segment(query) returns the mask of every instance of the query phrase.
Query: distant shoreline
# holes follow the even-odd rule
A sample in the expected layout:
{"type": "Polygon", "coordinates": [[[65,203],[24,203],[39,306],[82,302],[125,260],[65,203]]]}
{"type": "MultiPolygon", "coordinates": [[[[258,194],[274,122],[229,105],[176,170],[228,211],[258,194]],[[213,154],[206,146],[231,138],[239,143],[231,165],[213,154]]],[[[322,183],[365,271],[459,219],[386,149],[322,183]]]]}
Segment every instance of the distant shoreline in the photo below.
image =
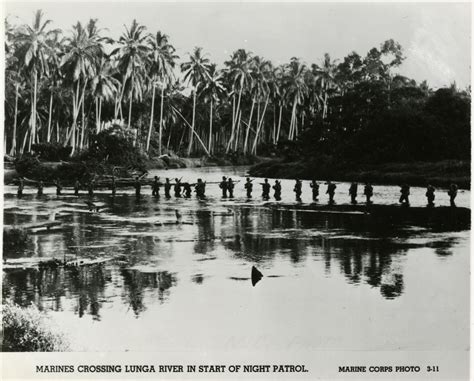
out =
{"type": "Polygon", "coordinates": [[[406,183],[412,186],[425,186],[429,184],[438,187],[448,188],[451,183],[456,183],[460,189],[470,189],[471,174],[469,161],[451,160],[432,162],[393,163],[350,166],[341,166],[337,168],[327,166],[323,167],[316,162],[306,161],[295,161],[287,162],[280,160],[272,160],[252,166],[249,171],[250,176],[293,179],[297,178],[306,180],[319,179],[338,181],[352,181],[363,182],[368,181],[373,184],[384,185],[398,185],[406,183]]]}

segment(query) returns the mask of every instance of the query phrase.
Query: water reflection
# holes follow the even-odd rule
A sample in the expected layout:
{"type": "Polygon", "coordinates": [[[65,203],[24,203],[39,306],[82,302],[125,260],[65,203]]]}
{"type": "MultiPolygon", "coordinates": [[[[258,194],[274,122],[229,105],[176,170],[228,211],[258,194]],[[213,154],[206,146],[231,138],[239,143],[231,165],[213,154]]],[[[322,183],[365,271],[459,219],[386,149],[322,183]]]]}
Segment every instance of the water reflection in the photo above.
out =
{"type": "Polygon", "coordinates": [[[102,318],[101,310],[109,303],[120,304],[130,310],[138,318],[150,305],[172,303],[174,289],[207,285],[206,279],[224,274],[226,279],[248,281],[252,264],[264,269],[264,275],[286,283],[289,276],[287,267],[281,267],[279,263],[288,263],[310,285],[312,280],[300,270],[310,262],[322,267],[326,277],[341,275],[347,284],[378,289],[381,297],[388,299],[399,298],[405,291],[403,259],[412,248],[431,247],[438,256],[450,256],[460,237],[429,235],[427,229],[410,229],[406,227],[387,225],[372,225],[359,215],[324,215],[302,211],[273,209],[257,205],[252,206],[222,203],[212,199],[205,203],[185,199],[159,202],[144,194],[139,201],[129,195],[114,197],[98,193],[94,201],[105,205],[102,213],[90,213],[80,199],[70,197],[61,199],[50,198],[47,204],[25,197],[21,204],[16,202],[4,211],[5,224],[19,224],[47,218],[48,212],[53,209],[58,211],[58,219],[64,223],[58,231],[31,235],[25,252],[4,251],[5,259],[19,258],[26,259],[57,258],[112,258],[110,262],[101,265],[72,268],[25,268],[5,269],[3,276],[3,297],[25,306],[33,302],[41,309],[72,312],[80,318],[89,315],[99,322],[102,318]],[[183,215],[184,225],[176,224],[175,209],[183,215]],[[416,242],[418,237],[424,237],[424,241],[416,242]]]}

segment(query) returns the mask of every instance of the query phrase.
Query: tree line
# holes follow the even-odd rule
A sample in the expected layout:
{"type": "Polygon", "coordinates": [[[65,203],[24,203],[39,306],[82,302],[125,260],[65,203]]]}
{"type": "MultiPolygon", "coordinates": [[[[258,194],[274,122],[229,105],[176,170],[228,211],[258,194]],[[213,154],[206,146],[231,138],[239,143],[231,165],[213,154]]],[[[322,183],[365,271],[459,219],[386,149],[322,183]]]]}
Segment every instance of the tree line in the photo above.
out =
{"type": "MultiPolygon", "coordinates": [[[[107,37],[95,18],[84,24],[77,22],[69,33],[52,28],[52,20],[46,20],[40,10],[35,15],[32,25],[13,25],[5,20],[6,79],[5,84],[5,152],[15,156],[34,151],[40,144],[54,144],[71,147],[71,154],[77,154],[92,145],[97,135],[111,126],[121,125],[132,136],[133,146],[152,156],[172,151],[182,155],[217,155],[237,152],[246,155],[269,152],[277,147],[296,147],[293,152],[308,154],[348,155],[355,158],[366,157],[360,152],[377,150],[379,157],[388,160],[419,153],[415,148],[432,133],[448,145],[464,138],[448,156],[469,156],[469,115],[470,93],[452,87],[434,92],[425,81],[420,83],[395,73],[405,58],[401,45],[392,39],[385,41],[362,56],[353,51],[340,60],[334,60],[326,52],[320,63],[308,65],[295,56],[286,64],[275,66],[271,61],[243,49],[236,50],[220,69],[201,48],[197,47],[178,64],[179,59],[168,35],[160,31],[151,33],[135,20],[126,27],[118,40],[107,37]],[[397,152],[391,155],[383,146],[397,142],[406,148],[393,147],[397,152]]],[[[433,143],[424,150],[432,156],[444,147],[433,143]]]]}

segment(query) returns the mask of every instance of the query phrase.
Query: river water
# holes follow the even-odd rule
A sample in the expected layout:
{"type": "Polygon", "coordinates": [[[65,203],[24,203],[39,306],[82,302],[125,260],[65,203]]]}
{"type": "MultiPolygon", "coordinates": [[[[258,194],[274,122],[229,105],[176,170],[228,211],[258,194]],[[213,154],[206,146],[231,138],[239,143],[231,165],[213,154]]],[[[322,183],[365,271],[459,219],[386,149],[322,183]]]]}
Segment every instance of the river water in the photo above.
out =
{"type": "MultiPolygon", "coordinates": [[[[13,186],[5,186],[4,224],[8,225],[47,220],[53,210],[62,225],[56,230],[31,235],[24,251],[4,251],[4,260],[32,262],[47,258],[69,259],[108,258],[112,260],[101,265],[72,268],[40,269],[35,268],[3,269],[3,297],[25,306],[33,302],[51,317],[52,324],[65,335],[74,351],[174,351],[273,350],[277,351],[308,350],[467,350],[469,346],[469,231],[441,231],[419,226],[365,226],[357,215],[333,216],[294,210],[279,210],[267,207],[260,197],[259,180],[254,181],[254,198],[247,201],[243,187],[245,167],[230,168],[207,168],[154,171],[149,174],[193,182],[199,177],[210,183],[219,181],[223,174],[237,181],[234,200],[221,199],[218,184],[207,184],[207,200],[187,199],[152,199],[150,187],[142,187],[143,196],[137,201],[132,190],[120,190],[114,199],[105,191],[96,193],[93,200],[103,207],[99,213],[90,212],[84,202],[88,196],[56,195],[51,187],[41,199],[30,188],[20,201],[13,186]],[[250,278],[252,265],[265,275],[254,288],[250,278]],[[182,216],[182,224],[172,224],[176,219],[176,209],[182,216]]],[[[399,187],[375,186],[373,199],[377,203],[397,203],[399,187]]],[[[293,181],[283,180],[283,204],[294,203],[293,181]]],[[[337,183],[336,203],[348,203],[348,183],[337,183]]],[[[425,206],[424,188],[412,188],[411,201],[414,206],[425,206]]],[[[456,204],[469,207],[470,191],[460,191],[456,204]]],[[[436,205],[449,205],[445,189],[436,192],[436,205]]],[[[312,201],[309,184],[303,184],[303,204],[312,201]]],[[[322,184],[320,202],[328,202],[322,184]]]]}

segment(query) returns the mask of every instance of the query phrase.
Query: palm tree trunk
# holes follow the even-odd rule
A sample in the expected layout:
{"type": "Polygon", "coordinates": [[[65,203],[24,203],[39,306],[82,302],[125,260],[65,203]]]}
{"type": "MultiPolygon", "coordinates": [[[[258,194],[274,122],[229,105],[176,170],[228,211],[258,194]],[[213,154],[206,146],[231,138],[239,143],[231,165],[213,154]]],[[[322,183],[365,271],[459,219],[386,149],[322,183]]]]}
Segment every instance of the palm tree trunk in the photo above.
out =
{"type": "Polygon", "coordinates": [[[260,119],[258,127],[256,133],[255,139],[253,144],[252,151],[255,155],[256,153],[256,149],[260,133],[262,125],[263,125],[265,115],[269,100],[269,94],[266,99],[264,108],[261,119],[260,119]]]}
{"type": "Polygon", "coordinates": [[[51,138],[51,128],[52,114],[53,98],[53,94],[51,91],[50,98],[49,112],[48,121],[47,139],[47,143],[49,143],[51,138]]]}
{"type": "Polygon", "coordinates": [[[59,127],[59,123],[57,120],[56,125],[56,142],[59,143],[60,138],[59,134],[60,136],[59,127]]]}
{"type": "MultiPolygon", "coordinates": [[[[156,89],[155,85],[153,85],[152,96],[151,112],[150,117],[150,121],[147,139],[146,150],[146,151],[148,154],[150,142],[154,116],[154,112],[155,94],[156,89]]],[[[160,136],[159,147],[159,153],[161,156],[161,138],[160,136]]]]}
{"type": "Polygon", "coordinates": [[[208,149],[209,153],[212,153],[212,132],[213,114],[213,100],[211,95],[210,104],[210,119],[209,134],[209,138],[208,149]]]}
{"type": "Polygon", "coordinates": [[[164,111],[163,113],[164,107],[164,84],[162,84],[161,95],[160,114],[159,133],[159,153],[161,156],[162,152],[162,141],[163,123],[163,117],[164,111]]]}
{"type": "Polygon", "coordinates": [[[229,151],[236,134],[236,129],[237,119],[239,119],[239,113],[240,109],[241,97],[243,89],[243,85],[241,83],[241,89],[240,87],[238,101],[235,114],[235,119],[233,119],[232,128],[231,137],[229,140],[228,147],[227,145],[226,153],[230,152],[229,151]]]}
{"type": "Polygon", "coordinates": [[[130,131],[131,125],[132,107],[133,97],[133,82],[132,80],[132,85],[130,97],[129,103],[129,107],[128,124],[128,128],[130,131]]]}
{"type": "Polygon", "coordinates": [[[85,131],[85,115],[84,106],[85,102],[82,102],[81,108],[82,118],[81,128],[80,145],[80,150],[84,149],[83,148],[84,139],[85,131]]]}
{"type": "Polygon", "coordinates": [[[173,106],[171,106],[182,119],[185,123],[191,130],[196,137],[199,143],[200,143],[207,155],[209,155],[207,148],[200,137],[192,127],[192,126],[177,109],[173,106]]]}
{"type": "Polygon", "coordinates": [[[16,155],[16,145],[17,123],[18,105],[19,91],[19,87],[18,82],[15,86],[15,108],[14,121],[13,130],[12,141],[12,145],[10,153],[12,156],[16,155]]]}
{"type": "Polygon", "coordinates": [[[193,142],[194,133],[195,127],[195,121],[196,101],[197,93],[196,95],[196,90],[194,87],[193,92],[193,105],[192,120],[192,124],[190,134],[188,149],[187,156],[189,157],[191,153],[193,142]]]}
{"type": "Polygon", "coordinates": [[[279,140],[280,133],[281,127],[282,115],[282,111],[283,107],[284,106],[280,105],[279,116],[278,126],[276,136],[276,141],[275,143],[277,144],[279,140]]]}
{"type": "Polygon", "coordinates": [[[253,113],[255,102],[255,97],[252,102],[252,106],[251,108],[250,115],[247,127],[245,139],[244,144],[243,153],[246,154],[247,152],[248,145],[248,141],[251,125],[251,124],[253,113]]]}
{"type": "Polygon", "coordinates": [[[34,111],[33,115],[32,128],[32,139],[33,143],[35,143],[36,135],[36,131],[37,107],[37,73],[35,69],[34,86],[34,100],[33,105],[34,111]]]}

